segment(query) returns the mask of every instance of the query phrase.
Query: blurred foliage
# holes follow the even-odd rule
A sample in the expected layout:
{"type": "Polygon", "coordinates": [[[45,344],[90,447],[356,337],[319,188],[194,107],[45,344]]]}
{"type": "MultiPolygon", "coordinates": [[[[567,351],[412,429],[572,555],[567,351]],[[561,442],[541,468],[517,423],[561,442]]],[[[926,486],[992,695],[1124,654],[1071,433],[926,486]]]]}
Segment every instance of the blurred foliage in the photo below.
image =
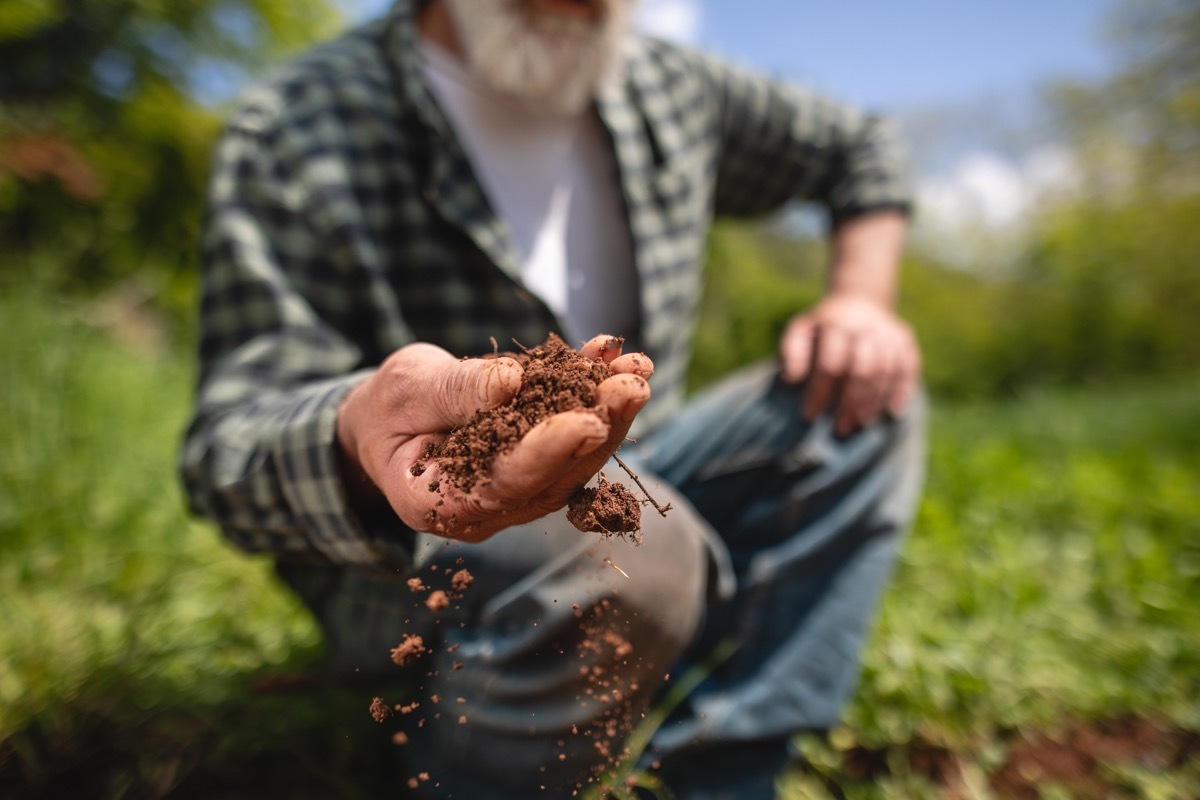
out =
{"type": "Polygon", "coordinates": [[[143,336],[138,308],[116,306],[99,312],[95,304],[25,285],[0,296],[0,409],[0,441],[5,442],[0,467],[0,777],[0,798],[287,797],[291,798],[368,797],[386,791],[387,774],[365,779],[364,759],[377,767],[392,744],[367,713],[371,689],[318,684],[304,693],[256,691],[253,674],[292,674],[312,663],[320,646],[316,626],[297,600],[278,586],[265,559],[247,559],[226,546],[212,528],[188,518],[175,476],[176,447],[191,401],[189,360],[143,336]]]}
{"type": "MultiPolygon", "coordinates": [[[[312,619],[272,580],[268,564],[233,553],[210,527],[186,518],[172,466],[189,404],[191,370],[150,305],[176,310],[191,306],[194,247],[209,148],[220,113],[198,99],[212,89],[196,81],[253,70],[336,27],[329,0],[6,0],[0,6],[0,388],[0,619],[0,796],[56,796],[374,796],[389,789],[360,783],[390,778],[366,764],[389,753],[387,735],[366,715],[370,691],[327,687],[278,696],[251,691],[252,676],[307,668],[320,645],[312,619]]],[[[819,792],[795,789],[787,796],[938,797],[928,774],[903,773],[927,745],[948,751],[980,797],[1016,732],[1129,712],[1186,731],[1200,731],[1200,605],[1199,406],[1200,254],[1200,12],[1195,1],[1128,2],[1113,20],[1124,68],[1105,84],[1054,87],[1049,105],[1082,170],[1082,190],[1046,205],[1022,251],[993,271],[967,272],[929,252],[911,254],[900,301],[922,336],[929,382],[939,396],[928,494],[866,660],[863,686],[843,729],[829,741],[804,743],[819,792]],[[891,778],[865,780],[849,762],[865,749],[896,758],[891,778]],[[1108,381],[1105,391],[1028,389],[1029,383],[1092,383],[1108,381]],[[945,397],[996,395],[1005,399],[946,405],[945,397]],[[1114,380],[1154,372],[1154,384],[1119,384],[1114,380]]],[[[781,230],[726,224],[714,230],[694,385],[770,351],[788,316],[821,293],[825,249],[781,230]]],[[[1098,765],[1124,796],[1200,796],[1200,772],[1189,764],[1098,765]]]]}
{"type": "Polygon", "coordinates": [[[134,276],[157,292],[175,292],[172,309],[190,306],[190,281],[209,150],[220,116],[196,98],[206,91],[205,81],[217,83],[240,71],[253,70],[336,29],[338,20],[330,0],[6,0],[0,7],[0,180],[0,278],[37,267],[37,277],[72,290],[106,288],[134,276]],[[35,259],[34,251],[52,254],[53,258],[35,259]]]}
{"type": "MultiPolygon", "coordinates": [[[[0,280],[35,278],[58,289],[119,294],[167,310],[185,335],[194,297],[195,247],[210,148],[221,112],[201,101],[337,27],[336,0],[11,0],[0,7],[0,280]]],[[[1047,200],[1018,252],[996,257],[998,267],[966,271],[931,249],[910,253],[900,303],[924,342],[927,381],[934,392],[957,397],[1002,394],[1034,382],[1096,382],[1129,375],[1186,370],[1200,362],[1200,274],[1193,265],[1200,241],[1200,4],[1195,0],[1128,0],[1113,15],[1112,40],[1123,67],[1098,85],[1058,84],[1048,91],[1047,111],[1079,170],[1080,191],[1047,200]]],[[[697,350],[692,386],[770,352],[789,314],[814,302],[821,290],[825,254],[816,242],[771,228],[724,223],[714,231],[697,350]]]]}
{"type": "Polygon", "coordinates": [[[693,388],[704,385],[728,371],[772,352],[787,320],[796,310],[810,305],[820,297],[824,247],[817,242],[789,237],[752,223],[723,222],[714,230],[709,243],[709,265],[694,350],[703,357],[694,358],[689,378],[693,388]]]}
{"type": "MultiPolygon", "coordinates": [[[[1194,645],[1200,633],[1200,425],[1199,380],[1191,378],[1098,393],[1083,389],[1026,392],[1015,401],[988,401],[938,408],[927,492],[867,655],[862,683],[842,728],[827,741],[806,740],[802,749],[821,785],[838,787],[834,797],[948,797],[928,784],[930,776],[967,785],[965,796],[1047,796],[1033,793],[989,794],[987,779],[1039,729],[1066,744],[1065,731],[1087,721],[1145,718],[1158,731],[1192,731],[1190,743],[1165,744],[1157,755],[1146,741],[1129,751],[1103,746],[1087,757],[1074,750],[1070,778],[1102,778],[1110,791],[1076,789],[1063,797],[1196,797],[1200,789],[1200,653],[1194,645]],[[1157,763],[1157,776],[1118,771],[1121,761],[1127,767],[1157,763]],[[917,768],[931,752],[941,760],[941,771],[917,768]],[[861,762],[864,754],[875,754],[882,763],[867,771],[861,762]]],[[[829,797],[809,783],[788,797],[829,797]]],[[[1044,791],[1048,780],[1031,771],[1024,779],[1044,791]]]]}
{"type": "MultiPolygon", "coordinates": [[[[913,249],[905,266],[900,307],[919,333],[925,354],[927,380],[934,393],[946,396],[1003,395],[1036,383],[1094,383],[1138,375],[1187,372],[1200,366],[1200,172],[1200,3],[1195,0],[1135,0],[1118,7],[1111,33],[1121,66],[1110,79],[1096,84],[1057,84],[1047,91],[1047,110],[1057,138],[1073,155],[1080,185],[1074,190],[1044,199],[1022,242],[974,270],[959,269],[933,248],[913,249]]],[[[704,312],[715,328],[702,332],[705,361],[694,368],[693,385],[774,350],[773,332],[781,330],[792,302],[816,296],[825,256],[813,243],[725,224],[714,230],[704,312]]]]}
{"type": "MultiPolygon", "coordinates": [[[[138,309],[118,305],[100,314],[94,303],[24,285],[0,297],[0,407],[5,456],[0,465],[0,678],[0,797],[366,797],[395,793],[390,727],[372,722],[366,710],[373,694],[393,697],[393,687],[315,685],[278,693],[257,691],[258,678],[292,676],[313,667],[320,641],[314,622],[272,576],[268,562],[233,552],[212,527],[187,518],[173,473],[178,440],[191,401],[188,360],[142,336],[138,309]]],[[[785,797],[1003,796],[919,791],[938,777],[911,765],[933,746],[982,780],[996,772],[1012,740],[1072,722],[1092,724],[1129,714],[1172,731],[1194,731],[1193,757],[1200,750],[1200,493],[1200,376],[1094,391],[1037,390],[1012,399],[936,405],[928,489],[865,659],[861,691],[831,743],[804,742],[809,771],[792,785],[814,780],[832,791],[786,793],[785,797]],[[888,754],[896,767],[864,777],[855,761],[863,752],[888,754]]],[[[1122,797],[1195,797],[1200,781],[1194,762],[1160,762],[1148,758],[1139,764],[1147,774],[1121,777],[1122,797]],[[1173,793],[1135,789],[1151,779],[1184,787],[1173,793]]]]}

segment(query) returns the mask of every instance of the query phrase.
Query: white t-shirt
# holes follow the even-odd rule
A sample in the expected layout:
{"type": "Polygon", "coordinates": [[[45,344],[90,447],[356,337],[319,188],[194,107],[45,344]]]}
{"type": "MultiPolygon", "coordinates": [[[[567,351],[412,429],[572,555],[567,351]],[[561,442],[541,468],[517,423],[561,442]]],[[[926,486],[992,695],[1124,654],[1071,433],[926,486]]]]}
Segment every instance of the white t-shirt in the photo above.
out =
{"type": "Polygon", "coordinates": [[[428,85],[450,120],[498,216],[506,224],[520,259],[521,277],[527,288],[541,298],[568,328],[561,332],[573,346],[601,333],[633,337],[637,335],[639,299],[630,235],[620,190],[618,173],[608,136],[594,110],[568,115],[547,113],[491,88],[454,56],[434,43],[421,41],[422,65],[428,85]]]}

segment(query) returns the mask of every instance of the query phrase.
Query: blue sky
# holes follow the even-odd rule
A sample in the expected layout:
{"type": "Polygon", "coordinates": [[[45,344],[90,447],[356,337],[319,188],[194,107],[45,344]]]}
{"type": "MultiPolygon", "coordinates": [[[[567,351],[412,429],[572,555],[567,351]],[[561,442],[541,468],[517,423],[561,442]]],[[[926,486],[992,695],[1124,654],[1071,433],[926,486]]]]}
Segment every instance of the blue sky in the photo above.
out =
{"type": "MultiPolygon", "coordinates": [[[[804,83],[854,103],[890,111],[972,102],[982,97],[1025,93],[1052,77],[1099,77],[1110,68],[1109,54],[1103,45],[1103,28],[1112,0],[1006,0],[1002,2],[971,2],[967,0],[858,0],[854,2],[818,2],[814,0],[642,0],[641,20],[645,27],[776,75],[804,83]]],[[[389,5],[389,0],[342,0],[352,15],[360,18],[378,14],[389,5]]]]}
{"type": "MultiPolygon", "coordinates": [[[[1116,66],[1104,38],[1109,17],[1120,0],[1005,0],[1001,2],[971,2],[967,0],[858,0],[851,2],[804,0],[642,0],[638,21],[641,27],[846,101],[895,116],[904,128],[918,178],[918,226],[936,236],[959,238],[962,231],[990,230],[1009,236],[1034,214],[1040,197],[1072,188],[1075,172],[1071,155],[1040,123],[1037,100],[1041,88],[1055,80],[1098,80],[1116,66]]],[[[390,0],[339,0],[353,21],[379,15],[390,5],[390,0]]]]}
{"type": "Polygon", "coordinates": [[[1111,5],[1103,0],[1007,0],[993,3],[946,0],[823,2],[804,0],[647,0],[643,13],[649,19],[690,21],[692,39],[700,46],[831,93],[855,103],[891,110],[969,101],[987,95],[1025,91],[1054,76],[1087,77],[1105,74],[1110,65],[1102,40],[1105,12],[1111,5]]]}

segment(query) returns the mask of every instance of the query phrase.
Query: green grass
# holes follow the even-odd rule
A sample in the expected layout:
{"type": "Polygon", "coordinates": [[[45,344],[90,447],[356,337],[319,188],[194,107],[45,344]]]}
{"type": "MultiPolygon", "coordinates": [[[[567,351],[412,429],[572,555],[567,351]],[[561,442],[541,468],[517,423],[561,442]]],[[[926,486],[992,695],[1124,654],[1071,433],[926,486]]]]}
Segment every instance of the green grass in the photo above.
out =
{"type": "MultiPolygon", "coordinates": [[[[173,466],[192,390],[189,358],[146,339],[113,339],[128,326],[98,325],[89,307],[9,285],[0,302],[0,620],[0,796],[48,796],[65,787],[96,797],[148,797],[174,787],[183,795],[260,796],[366,796],[383,784],[361,785],[362,765],[387,749],[386,736],[367,716],[368,690],[327,688],[294,694],[260,694],[248,689],[253,675],[299,670],[313,661],[319,642],[313,623],[271,577],[267,563],[231,552],[213,529],[186,517],[173,466]]],[[[933,779],[910,764],[915,748],[937,747],[961,765],[965,796],[989,796],[985,776],[1002,763],[1017,731],[1052,731],[1082,721],[1145,717],[1177,730],[1200,731],[1200,383],[1199,377],[1138,385],[1033,393],[1008,402],[935,407],[929,490],[867,655],[862,687],[843,728],[826,740],[803,740],[811,766],[788,777],[786,797],[914,797],[936,795],[933,779]],[[876,754],[888,767],[863,773],[851,756],[876,754]]],[[[1165,797],[1200,795],[1200,773],[1194,767],[1133,763],[1103,767],[1126,796],[1165,797]]]]}
{"type": "MultiPolygon", "coordinates": [[[[827,783],[850,797],[923,797],[931,788],[904,763],[914,743],[943,750],[975,779],[1001,765],[1020,731],[1064,732],[1067,728],[1136,716],[1151,719],[1161,728],[1200,732],[1200,412],[1200,379],[1153,384],[1035,392],[1010,402],[979,403],[935,409],[928,490],[866,658],[863,683],[843,728],[826,741],[806,740],[805,751],[827,783]],[[890,759],[887,779],[856,780],[846,755],[868,751],[890,759]]],[[[1200,769],[1187,767],[1110,777],[1115,796],[1200,797],[1200,769]]],[[[793,797],[824,796],[812,779],[795,781],[793,797]]],[[[1100,763],[1095,770],[1119,770],[1122,765],[1100,763]]]]}
{"type": "Polygon", "coordinates": [[[319,642],[316,627],[291,596],[274,584],[265,560],[244,558],[226,547],[213,529],[188,518],[176,480],[175,457],[186,419],[192,380],[188,358],[163,351],[155,338],[117,343],[109,334],[135,325],[96,325],[94,309],[27,289],[6,287],[0,302],[0,443],[0,714],[0,797],[54,796],[70,787],[96,797],[145,797],[187,781],[256,786],[262,774],[284,796],[337,796],[328,788],[348,781],[336,770],[358,756],[346,744],[366,734],[358,724],[369,702],[354,698],[353,713],[323,719],[319,705],[306,698],[255,694],[247,688],[252,674],[294,670],[311,661],[319,642]],[[297,792],[287,791],[289,770],[296,775],[297,792]]]}

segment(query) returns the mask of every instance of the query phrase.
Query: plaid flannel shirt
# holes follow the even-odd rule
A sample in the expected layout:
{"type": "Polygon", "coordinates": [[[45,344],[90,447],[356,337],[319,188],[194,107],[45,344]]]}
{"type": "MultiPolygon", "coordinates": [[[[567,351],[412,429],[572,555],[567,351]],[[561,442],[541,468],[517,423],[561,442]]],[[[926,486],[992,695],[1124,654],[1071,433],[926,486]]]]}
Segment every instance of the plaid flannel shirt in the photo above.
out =
{"type": "MultiPolygon", "coordinates": [[[[521,283],[514,249],[446,118],[422,82],[413,8],[402,0],[386,19],[353,31],[300,58],[244,95],[216,148],[202,247],[200,374],[197,408],[182,451],[182,474],[193,511],[215,520],[243,550],[393,570],[407,565],[411,538],[397,518],[365,519],[351,511],[340,477],[335,438],[336,409],[347,392],[394,349],[416,341],[432,342],[459,356],[491,352],[490,340],[536,342],[561,327],[545,304],[521,283]]],[[[682,403],[709,223],[714,215],[761,215],[799,197],[824,203],[835,221],[881,207],[907,207],[907,182],[895,141],[883,121],[659,41],[634,37],[628,46],[625,80],[599,96],[595,106],[612,142],[633,243],[642,318],[636,341],[655,360],[654,398],[642,414],[651,425],[682,403]]]]}

